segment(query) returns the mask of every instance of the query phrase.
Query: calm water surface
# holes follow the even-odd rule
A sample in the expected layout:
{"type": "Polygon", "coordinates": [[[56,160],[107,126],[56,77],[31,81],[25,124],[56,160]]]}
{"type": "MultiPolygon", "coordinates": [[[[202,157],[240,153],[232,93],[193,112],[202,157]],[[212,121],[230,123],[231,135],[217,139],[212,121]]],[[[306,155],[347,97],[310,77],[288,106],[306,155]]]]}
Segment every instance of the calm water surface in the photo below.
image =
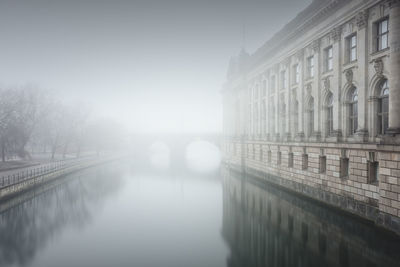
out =
{"type": "Polygon", "coordinates": [[[217,175],[206,175],[200,176],[177,171],[163,173],[136,169],[129,160],[85,170],[0,205],[0,266],[33,266],[38,267],[53,266],[155,266],[187,267],[195,266],[398,266],[400,250],[399,240],[376,230],[371,226],[304,200],[262,185],[258,185],[231,172],[223,171],[217,175]]]}

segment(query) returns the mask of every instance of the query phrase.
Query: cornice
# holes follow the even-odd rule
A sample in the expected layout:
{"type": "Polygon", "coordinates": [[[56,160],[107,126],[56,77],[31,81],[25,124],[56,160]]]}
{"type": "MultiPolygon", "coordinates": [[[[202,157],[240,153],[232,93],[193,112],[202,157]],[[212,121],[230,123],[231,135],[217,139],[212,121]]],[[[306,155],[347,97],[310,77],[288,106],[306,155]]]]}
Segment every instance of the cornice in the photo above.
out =
{"type": "MultiPolygon", "coordinates": [[[[328,25],[326,30],[318,29],[320,30],[316,33],[317,41],[328,33],[333,38],[340,37],[342,30],[342,25],[357,16],[357,10],[367,10],[378,3],[376,0],[321,0],[319,4],[310,9],[309,7],[314,4],[312,4],[296,16],[292,21],[287,24],[277,33],[251,55],[248,63],[246,73],[251,73],[260,68],[263,69],[272,71],[276,70],[276,64],[282,63],[282,59],[275,61],[270,59],[276,57],[278,51],[283,51],[287,45],[305,35],[306,32],[321,23],[321,22],[341,8],[353,1],[357,1],[357,4],[350,9],[341,17],[337,19],[337,24],[335,20],[336,27],[332,29],[328,25]]],[[[291,52],[289,51],[285,57],[292,56],[296,57],[298,61],[302,61],[304,54],[304,49],[310,48],[310,41],[309,39],[308,44],[304,43],[291,52]]],[[[395,2],[400,0],[393,0],[395,2]]]]}

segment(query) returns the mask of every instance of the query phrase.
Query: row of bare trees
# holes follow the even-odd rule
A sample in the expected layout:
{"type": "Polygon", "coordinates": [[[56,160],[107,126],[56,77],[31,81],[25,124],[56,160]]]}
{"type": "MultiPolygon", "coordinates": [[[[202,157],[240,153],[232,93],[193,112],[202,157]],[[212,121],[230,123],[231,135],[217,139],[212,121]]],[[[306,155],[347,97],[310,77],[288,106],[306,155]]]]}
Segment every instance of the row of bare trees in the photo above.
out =
{"type": "Polygon", "coordinates": [[[47,155],[53,159],[58,155],[64,157],[68,154],[73,154],[78,157],[83,153],[93,152],[99,154],[101,151],[118,149],[122,144],[123,140],[123,132],[121,127],[117,123],[112,120],[102,119],[93,119],[87,107],[81,104],[67,105],[48,91],[28,86],[15,88],[0,88],[0,145],[2,161],[6,161],[7,158],[14,157],[18,157],[24,159],[31,159],[33,153],[41,153],[47,155]]]}

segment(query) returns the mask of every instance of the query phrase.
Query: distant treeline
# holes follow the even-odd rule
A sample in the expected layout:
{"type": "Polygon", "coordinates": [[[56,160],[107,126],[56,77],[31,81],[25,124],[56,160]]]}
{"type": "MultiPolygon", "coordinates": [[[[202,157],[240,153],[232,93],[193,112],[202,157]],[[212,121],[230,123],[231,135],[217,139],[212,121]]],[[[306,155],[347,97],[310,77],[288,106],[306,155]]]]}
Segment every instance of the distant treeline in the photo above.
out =
{"type": "Polygon", "coordinates": [[[113,120],[107,119],[93,119],[87,106],[79,103],[71,104],[64,103],[61,99],[48,91],[36,87],[26,86],[25,87],[5,88],[0,88],[0,146],[2,161],[6,161],[9,157],[18,157],[24,159],[31,159],[32,153],[43,153],[49,157],[53,158],[57,155],[64,157],[68,154],[72,154],[77,157],[84,153],[92,152],[97,154],[103,151],[115,150],[120,148],[124,140],[124,133],[121,126],[113,120]]]}

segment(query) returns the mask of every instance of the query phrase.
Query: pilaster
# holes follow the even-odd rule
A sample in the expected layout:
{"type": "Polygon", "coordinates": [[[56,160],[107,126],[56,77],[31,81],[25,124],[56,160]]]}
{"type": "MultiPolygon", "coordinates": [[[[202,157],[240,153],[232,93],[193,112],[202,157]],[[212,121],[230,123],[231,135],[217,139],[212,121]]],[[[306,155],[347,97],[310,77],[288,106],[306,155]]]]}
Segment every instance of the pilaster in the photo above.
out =
{"type": "Polygon", "coordinates": [[[321,115],[322,111],[321,102],[321,95],[320,84],[322,69],[322,62],[320,50],[320,40],[318,39],[312,43],[312,47],[314,54],[314,84],[313,88],[314,94],[314,128],[313,135],[316,136],[321,136],[321,115]]]}
{"type": "Polygon", "coordinates": [[[390,0],[389,23],[389,33],[390,51],[389,66],[391,75],[389,77],[389,124],[388,134],[396,135],[400,134],[400,69],[400,0],[390,0]]]}
{"type": "Polygon", "coordinates": [[[364,139],[368,137],[367,122],[367,109],[368,97],[367,99],[368,91],[368,49],[367,45],[368,41],[368,33],[367,29],[368,19],[368,12],[366,9],[365,11],[359,12],[356,17],[356,23],[358,28],[357,33],[357,59],[359,68],[358,69],[358,75],[360,78],[358,81],[358,128],[355,137],[359,139],[359,141],[367,141],[364,139]]]}
{"type": "Polygon", "coordinates": [[[332,32],[333,46],[332,44],[333,52],[333,76],[331,80],[330,79],[330,84],[329,89],[333,95],[333,128],[336,135],[340,135],[341,130],[340,123],[340,78],[341,73],[340,71],[341,67],[340,65],[342,60],[341,45],[341,34],[342,30],[341,27],[336,27],[332,32]]]}
{"type": "Polygon", "coordinates": [[[304,59],[304,51],[302,48],[297,54],[298,61],[300,72],[299,82],[298,87],[298,91],[297,95],[299,103],[299,108],[298,112],[299,116],[298,121],[299,119],[298,127],[298,131],[296,139],[298,139],[302,140],[304,137],[304,94],[305,96],[304,87],[304,78],[305,74],[304,59]]]}

